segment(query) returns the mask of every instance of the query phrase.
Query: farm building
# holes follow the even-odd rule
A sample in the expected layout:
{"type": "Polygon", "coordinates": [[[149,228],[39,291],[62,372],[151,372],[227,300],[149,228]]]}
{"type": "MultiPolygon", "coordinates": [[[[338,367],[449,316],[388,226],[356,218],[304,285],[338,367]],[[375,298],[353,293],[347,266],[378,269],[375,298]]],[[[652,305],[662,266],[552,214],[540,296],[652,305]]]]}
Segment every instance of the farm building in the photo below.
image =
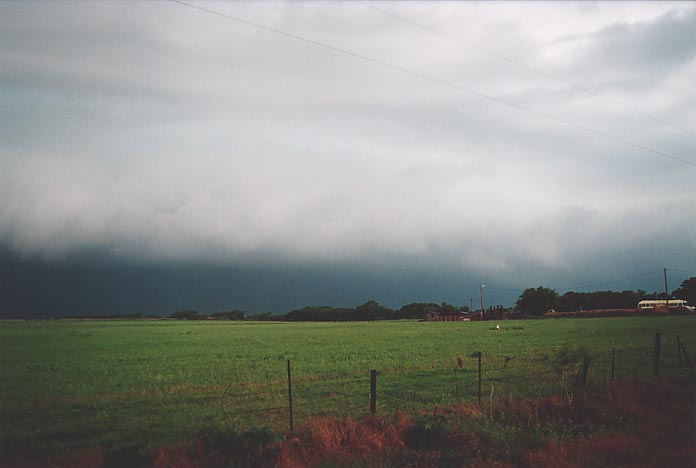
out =
{"type": "Polygon", "coordinates": [[[464,312],[458,311],[436,312],[432,311],[426,313],[426,317],[425,317],[427,321],[441,321],[445,322],[456,321],[470,321],[470,314],[464,312]]]}

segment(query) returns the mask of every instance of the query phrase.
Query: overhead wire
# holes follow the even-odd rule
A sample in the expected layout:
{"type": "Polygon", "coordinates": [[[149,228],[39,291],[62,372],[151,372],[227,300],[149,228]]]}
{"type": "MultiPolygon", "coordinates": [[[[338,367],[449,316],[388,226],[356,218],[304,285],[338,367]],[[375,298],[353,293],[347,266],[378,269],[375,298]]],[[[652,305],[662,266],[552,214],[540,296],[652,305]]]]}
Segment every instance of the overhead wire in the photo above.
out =
{"type": "MultiPolygon", "coordinates": [[[[564,287],[555,287],[554,290],[563,291],[572,291],[581,290],[593,287],[609,285],[644,277],[660,274],[663,272],[661,271],[654,271],[631,276],[615,280],[603,282],[588,284],[580,286],[564,287]]],[[[500,288],[490,287],[486,286],[485,290],[496,292],[523,292],[527,289],[535,289],[533,288],[522,288],[518,289],[514,288],[500,288]]],[[[668,271],[682,271],[680,270],[674,270],[668,269],[668,271]]]]}
{"type": "Polygon", "coordinates": [[[652,271],[654,272],[649,272],[616,280],[598,283],[588,284],[583,286],[565,287],[556,289],[564,291],[569,291],[579,289],[585,289],[587,288],[601,286],[618,283],[626,281],[643,277],[650,276],[662,273],[662,271],[652,271]]]}
{"type": "Polygon", "coordinates": [[[360,0],[352,0],[353,2],[414,26],[453,41],[484,54],[532,72],[546,78],[570,87],[597,98],[603,99],[623,109],[637,114],[682,132],[696,136],[696,131],[673,124],[661,118],[647,112],[628,106],[605,95],[599,93],[583,86],[564,79],[522,62],[500,54],[470,42],[435,29],[392,12],[378,7],[370,3],[360,0]]]}
{"type": "Polygon", "coordinates": [[[696,166],[696,162],[678,157],[668,153],[648,147],[602,131],[581,125],[513,103],[504,99],[493,96],[425,74],[341,48],[312,39],[258,23],[253,21],[180,0],[169,0],[170,2],[251,26],[289,38],[345,55],[434,83],[504,105],[535,116],[558,123],[589,133],[606,138],[643,151],[689,165],[696,166]]]}

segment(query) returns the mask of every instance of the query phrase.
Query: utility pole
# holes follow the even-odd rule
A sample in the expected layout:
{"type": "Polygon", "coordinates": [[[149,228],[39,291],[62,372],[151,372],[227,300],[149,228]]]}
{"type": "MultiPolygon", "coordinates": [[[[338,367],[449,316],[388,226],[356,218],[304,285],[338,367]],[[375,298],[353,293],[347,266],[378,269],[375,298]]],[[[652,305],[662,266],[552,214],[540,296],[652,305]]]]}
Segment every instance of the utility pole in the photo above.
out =
{"type": "Polygon", "coordinates": [[[486,286],[482,284],[480,286],[480,317],[482,320],[484,315],[483,300],[483,288],[486,286]]]}
{"type": "Polygon", "coordinates": [[[473,310],[473,298],[470,298],[470,309],[469,309],[471,313],[473,310]]]}
{"type": "Polygon", "coordinates": [[[669,313],[669,302],[668,304],[669,296],[668,290],[667,273],[667,269],[665,268],[663,269],[664,273],[664,277],[665,293],[665,313],[669,313]]]}

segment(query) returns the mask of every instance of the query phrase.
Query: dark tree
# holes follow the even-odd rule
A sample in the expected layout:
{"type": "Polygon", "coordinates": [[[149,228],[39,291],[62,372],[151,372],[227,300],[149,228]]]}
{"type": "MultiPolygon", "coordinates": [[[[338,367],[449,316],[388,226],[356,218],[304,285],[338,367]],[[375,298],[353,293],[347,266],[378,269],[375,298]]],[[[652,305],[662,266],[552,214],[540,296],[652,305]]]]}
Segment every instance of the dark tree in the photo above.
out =
{"type": "Polygon", "coordinates": [[[393,310],[386,307],[382,306],[373,300],[370,300],[356,308],[353,316],[353,320],[383,320],[393,318],[394,314],[393,310]]]}
{"type": "Polygon", "coordinates": [[[253,320],[263,321],[278,320],[285,320],[287,319],[286,315],[279,315],[275,316],[272,312],[268,311],[251,316],[250,318],[253,320]]]}
{"type": "Polygon", "coordinates": [[[516,303],[515,309],[533,315],[541,315],[557,307],[559,296],[555,290],[539,286],[537,289],[529,288],[525,290],[519,298],[516,303]]]}
{"type": "Polygon", "coordinates": [[[696,277],[690,277],[682,282],[679,288],[673,291],[673,296],[678,299],[686,300],[690,305],[696,305],[696,277]]]}
{"type": "Polygon", "coordinates": [[[571,312],[591,309],[593,308],[587,293],[581,293],[570,291],[564,294],[559,298],[558,305],[558,311],[571,312]]]}
{"type": "Polygon", "coordinates": [[[354,309],[344,308],[338,308],[327,306],[308,306],[301,309],[294,310],[285,315],[285,320],[294,321],[310,321],[331,322],[357,320],[352,316],[356,315],[354,309]]]}
{"type": "Polygon", "coordinates": [[[451,313],[449,314],[455,313],[460,311],[460,308],[448,303],[442,302],[439,307],[439,312],[442,313],[451,313]]]}
{"type": "Polygon", "coordinates": [[[230,311],[217,312],[211,315],[212,318],[219,320],[244,320],[248,314],[244,311],[235,309],[230,311]]]}
{"type": "Polygon", "coordinates": [[[206,317],[199,312],[195,310],[181,310],[171,314],[171,317],[176,319],[191,320],[198,320],[203,319],[206,317]]]}
{"type": "Polygon", "coordinates": [[[425,318],[426,314],[431,311],[435,311],[439,310],[439,305],[435,303],[413,303],[402,306],[396,313],[396,318],[403,319],[421,319],[425,318]]]}
{"type": "Polygon", "coordinates": [[[642,290],[633,291],[627,290],[622,292],[606,291],[584,292],[575,292],[571,291],[564,294],[559,298],[557,310],[565,312],[570,312],[584,310],[609,309],[632,309],[636,307],[639,301],[646,298],[646,292],[642,290]]]}

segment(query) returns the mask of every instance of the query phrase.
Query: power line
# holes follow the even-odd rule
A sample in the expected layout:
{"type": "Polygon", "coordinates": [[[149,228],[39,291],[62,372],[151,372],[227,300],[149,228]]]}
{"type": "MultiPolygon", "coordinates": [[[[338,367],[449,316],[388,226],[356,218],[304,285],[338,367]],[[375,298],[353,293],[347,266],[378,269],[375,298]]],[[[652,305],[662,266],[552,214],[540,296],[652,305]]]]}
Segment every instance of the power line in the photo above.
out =
{"type": "Polygon", "coordinates": [[[508,101],[461,86],[447,81],[398,66],[354,52],[311,39],[257,23],[252,21],[178,0],[168,0],[171,2],[237,22],[248,25],[289,38],[307,43],[387,68],[466,93],[485,99],[549,120],[615,141],[634,148],[686,164],[696,166],[696,162],[685,159],[629,141],[623,138],[614,136],[601,131],[580,125],[554,116],[530,109],[508,101]]]}
{"type": "Polygon", "coordinates": [[[654,271],[637,275],[616,280],[606,282],[589,284],[588,285],[571,287],[555,288],[559,290],[570,291],[578,289],[585,289],[593,287],[601,286],[618,283],[630,280],[662,273],[662,271],[654,271]]]}
{"type": "Polygon", "coordinates": [[[651,114],[629,106],[585,87],[563,79],[544,71],[477,45],[432,28],[407,18],[360,0],[353,0],[354,2],[366,7],[440,36],[451,40],[482,53],[527,70],[575,89],[597,98],[603,99],[619,107],[680,131],[696,136],[696,132],[691,130],[671,123],[651,114]]]}
{"type": "Polygon", "coordinates": [[[667,271],[677,272],[684,273],[696,273],[696,270],[689,270],[673,269],[669,269],[668,267],[667,271]]]}
{"type": "MultiPolygon", "coordinates": [[[[660,271],[654,271],[640,274],[615,280],[597,283],[588,284],[580,286],[566,287],[557,287],[551,289],[562,291],[569,291],[580,290],[600,286],[610,285],[648,276],[656,275],[662,273],[661,269],[660,271]]],[[[486,290],[492,291],[509,292],[522,292],[528,289],[535,289],[533,288],[527,288],[523,289],[486,287],[486,290]]],[[[682,270],[674,270],[668,269],[668,271],[684,271],[682,270]]]]}
{"type": "Polygon", "coordinates": [[[490,287],[486,286],[485,290],[491,292],[520,292],[524,291],[524,289],[516,288],[502,288],[490,287]]]}

